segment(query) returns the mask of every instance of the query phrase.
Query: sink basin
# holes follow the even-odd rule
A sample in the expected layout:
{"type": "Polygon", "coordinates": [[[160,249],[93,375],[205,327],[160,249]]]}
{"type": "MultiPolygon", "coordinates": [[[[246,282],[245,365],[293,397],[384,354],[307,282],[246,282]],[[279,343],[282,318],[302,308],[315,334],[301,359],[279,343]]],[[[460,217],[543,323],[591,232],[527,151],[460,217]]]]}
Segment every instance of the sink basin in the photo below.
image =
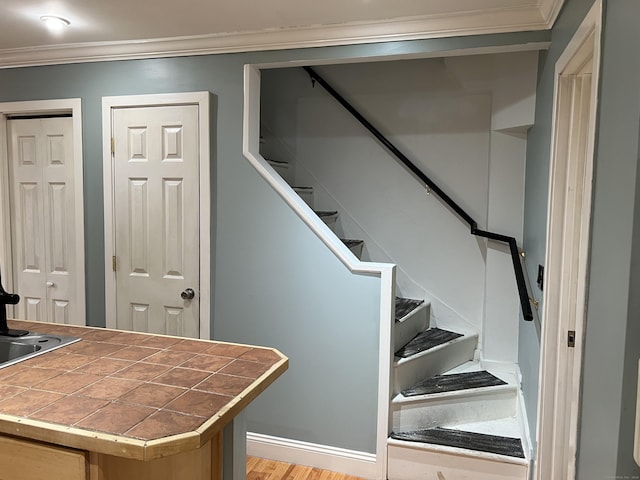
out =
{"type": "Polygon", "coordinates": [[[0,368],[6,367],[35,356],[40,355],[80,340],[76,337],[62,336],[50,334],[41,334],[34,332],[30,332],[29,334],[21,337],[12,337],[0,335],[0,368]]]}

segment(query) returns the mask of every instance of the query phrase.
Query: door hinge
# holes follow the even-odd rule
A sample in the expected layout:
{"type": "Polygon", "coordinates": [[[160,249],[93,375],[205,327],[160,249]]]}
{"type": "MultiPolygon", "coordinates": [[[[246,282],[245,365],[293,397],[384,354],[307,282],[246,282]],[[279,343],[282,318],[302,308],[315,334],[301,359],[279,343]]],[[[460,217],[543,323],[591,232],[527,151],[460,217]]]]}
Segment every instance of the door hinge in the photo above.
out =
{"type": "Polygon", "coordinates": [[[114,137],[111,137],[110,141],[111,145],[111,154],[113,155],[115,152],[115,141],[114,137]]]}
{"type": "Polygon", "coordinates": [[[112,259],[112,268],[114,272],[117,270],[117,260],[116,256],[113,256],[112,259]]]}
{"type": "Polygon", "coordinates": [[[575,347],[575,342],[576,332],[571,330],[569,332],[568,330],[567,343],[568,347],[572,347],[571,348],[575,347]]]}

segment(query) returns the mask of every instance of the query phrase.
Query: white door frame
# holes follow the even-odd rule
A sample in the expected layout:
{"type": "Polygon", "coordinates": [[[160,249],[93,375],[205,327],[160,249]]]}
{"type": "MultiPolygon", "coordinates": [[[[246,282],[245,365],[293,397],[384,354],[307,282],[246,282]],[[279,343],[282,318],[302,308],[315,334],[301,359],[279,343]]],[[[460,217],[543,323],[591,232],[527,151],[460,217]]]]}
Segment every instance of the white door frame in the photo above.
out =
{"type": "Polygon", "coordinates": [[[555,74],[549,196],[544,288],[537,432],[537,458],[534,471],[536,480],[544,480],[554,478],[575,479],[580,388],[586,307],[594,148],[597,105],[602,9],[601,0],[597,0],[556,63],[555,74]],[[568,347],[568,331],[575,331],[575,348],[568,347]],[[580,76],[585,71],[594,73],[589,76],[580,76]]]}
{"type": "Polygon", "coordinates": [[[210,305],[211,299],[210,276],[211,261],[210,252],[210,220],[211,216],[210,193],[210,121],[209,116],[210,96],[209,92],[194,92],[190,93],[160,94],[103,97],[102,102],[104,195],[105,245],[105,299],[106,327],[116,329],[116,277],[112,267],[112,259],[115,254],[115,235],[113,194],[114,184],[113,166],[111,153],[112,123],[112,109],[159,106],[184,105],[199,105],[199,176],[200,198],[199,202],[200,220],[199,242],[200,248],[200,315],[199,330],[200,338],[210,339],[210,305]]]}
{"type": "Polygon", "coordinates": [[[0,266],[2,266],[2,280],[6,289],[10,291],[14,290],[11,248],[10,221],[10,207],[8,153],[10,139],[7,136],[7,117],[11,115],[42,115],[68,113],[72,114],[75,203],[75,214],[76,270],[74,274],[76,279],[77,309],[78,319],[73,319],[72,324],[86,325],[85,253],[84,246],[84,213],[82,129],[81,98],[76,98],[66,99],[13,102],[0,103],[0,266]]]}

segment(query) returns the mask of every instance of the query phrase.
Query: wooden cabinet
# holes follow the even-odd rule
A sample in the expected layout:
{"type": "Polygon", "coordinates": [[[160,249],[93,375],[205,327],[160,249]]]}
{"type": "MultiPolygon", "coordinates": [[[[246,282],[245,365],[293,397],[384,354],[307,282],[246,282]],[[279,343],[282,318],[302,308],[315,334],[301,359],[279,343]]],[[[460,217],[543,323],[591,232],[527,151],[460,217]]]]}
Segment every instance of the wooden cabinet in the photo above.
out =
{"type": "Polygon", "coordinates": [[[178,479],[201,480],[220,480],[222,460],[221,435],[218,434],[200,448],[174,454],[148,461],[138,460],[84,451],[9,437],[0,436],[0,480],[134,480],[173,480],[178,479]]]}
{"type": "Polygon", "coordinates": [[[0,463],[2,467],[0,473],[0,480],[88,480],[89,457],[88,452],[8,437],[0,437],[0,463]]]}

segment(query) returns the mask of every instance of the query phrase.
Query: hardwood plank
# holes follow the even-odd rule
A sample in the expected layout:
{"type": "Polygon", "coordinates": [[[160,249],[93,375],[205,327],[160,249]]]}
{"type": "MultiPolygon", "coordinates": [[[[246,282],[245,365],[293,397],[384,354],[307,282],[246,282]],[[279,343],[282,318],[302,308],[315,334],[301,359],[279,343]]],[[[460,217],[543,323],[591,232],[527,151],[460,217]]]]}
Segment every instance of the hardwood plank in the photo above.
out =
{"type": "Polygon", "coordinates": [[[255,457],[247,456],[247,480],[362,480],[361,478],[340,473],[308,466],[293,464],[255,457]]]}
{"type": "Polygon", "coordinates": [[[314,467],[305,466],[301,465],[294,465],[290,472],[288,478],[285,480],[309,480],[310,475],[314,467]]]}

